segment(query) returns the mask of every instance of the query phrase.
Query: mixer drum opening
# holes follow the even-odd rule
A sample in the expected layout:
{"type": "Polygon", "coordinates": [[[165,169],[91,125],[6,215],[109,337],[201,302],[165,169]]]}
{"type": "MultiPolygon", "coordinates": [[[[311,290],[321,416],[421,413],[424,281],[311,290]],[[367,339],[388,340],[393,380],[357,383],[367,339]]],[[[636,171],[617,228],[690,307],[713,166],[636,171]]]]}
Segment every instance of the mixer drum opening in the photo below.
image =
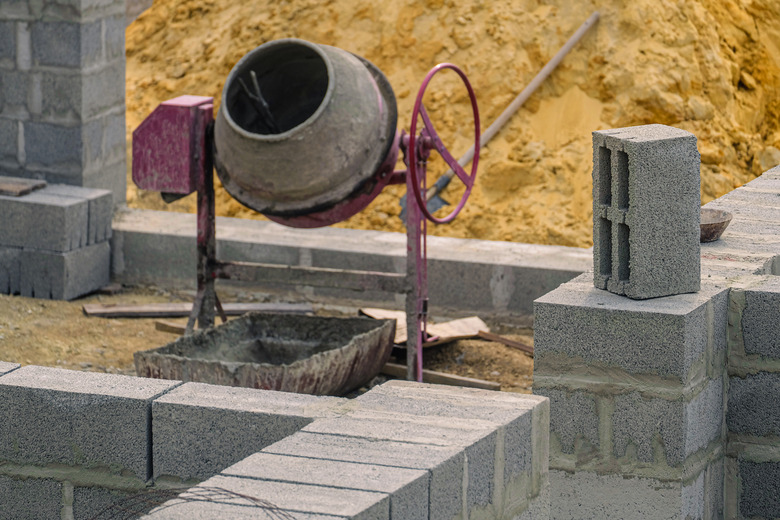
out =
{"type": "Polygon", "coordinates": [[[228,87],[229,112],[234,122],[246,131],[257,134],[279,134],[292,129],[312,117],[325,98],[329,83],[327,66],[321,56],[311,48],[299,45],[273,47],[263,54],[255,55],[247,62],[228,87]]]}
{"type": "Polygon", "coordinates": [[[214,162],[222,184],[231,196],[246,206],[267,215],[289,217],[322,211],[352,197],[371,181],[390,152],[396,132],[397,112],[395,97],[386,77],[371,63],[344,50],[295,39],[284,39],[266,43],[245,55],[235,66],[227,78],[214,131],[214,162]]]}

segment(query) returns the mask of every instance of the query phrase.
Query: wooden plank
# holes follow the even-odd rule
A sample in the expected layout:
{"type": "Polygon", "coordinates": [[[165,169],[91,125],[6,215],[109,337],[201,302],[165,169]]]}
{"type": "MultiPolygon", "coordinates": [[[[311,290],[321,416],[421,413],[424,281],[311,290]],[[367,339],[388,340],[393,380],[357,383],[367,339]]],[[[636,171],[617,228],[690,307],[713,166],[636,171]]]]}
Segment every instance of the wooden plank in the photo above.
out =
{"type": "Polygon", "coordinates": [[[43,188],[47,185],[46,181],[35,179],[31,179],[15,177],[0,176],[0,195],[11,196],[18,197],[29,193],[37,189],[43,188]]]}
{"type": "MultiPolygon", "coordinates": [[[[83,311],[87,316],[111,318],[154,318],[177,317],[188,317],[192,309],[192,303],[152,303],[154,304],[130,305],[118,305],[87,304],[83,305],[83,311]]],[[[270,303],[225,303],[223,307],[227,315],[234,316],[242,315],[248,312],[275,312],[304,314],[313,312],[313,308],[310,304],[270,303]]]]}
{"type": "Polygon", "coordinates": [[[155,329],[159,331],[164,332],[180,335],[184,334],[186,330],[186,323],[181,323],[173,322],[165,320],[157,320],[155,323],[155,329]]]}
{"type": "MultiPolygon", "coordinates": [[[[471,378],[424,369],[423,372],[423,382],[434,384],[440,384],[452,386],[457,386],[477,388],[496,391],[500,390],[500,384],[494,382],[471,378]]],[[[400,378],[406,378],[406,366],[393,363],[386,363],[382,369],[381,372],[387,375],[400,378]]]]}
{"type": "Polygon", "coordinates": [[[533,357],[534,351],[533,347],[517,341],[484,331],[480,331],[478,335],[479,337],[488,341],[499,342],[509,347],[517,349],[529,354],[533,357]]]}
{"type": "MultiPolygon", "coordinates": [[[[481,330],[489,330],[487,323],[475,316],[440,323],[428,323],[427,330],[429,336],[437,338],[432,341],[425,342],[423,346],[428,347],[446,343],[461,339],[476,338],[481,330]]],[[[406,313],[402,311],[397,311],[375,308],[360,308],[360,313],[375,319],[396,319],[396,331],[394,342],[399,345],[405,344],[407,339],[406,313]]]]}

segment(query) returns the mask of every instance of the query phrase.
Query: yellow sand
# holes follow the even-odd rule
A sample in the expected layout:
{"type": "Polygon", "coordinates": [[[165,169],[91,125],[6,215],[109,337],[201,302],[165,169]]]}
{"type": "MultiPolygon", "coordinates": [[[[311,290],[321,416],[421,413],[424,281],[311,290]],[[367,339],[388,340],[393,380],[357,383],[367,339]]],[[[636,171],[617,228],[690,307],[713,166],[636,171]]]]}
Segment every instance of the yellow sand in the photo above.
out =
{"type": "MultiPolygon", "coordinates": [[[[343,48],[371,60],[388,76],[399,102],[399,126],[408,129],[412,106],[420,83],[430,67],[445,60],[465,69],[477,92],[484,129],[492,122],[594,10],[601,12],[601,20],[483,152],[475,191],[463,212],[453,224],[428,228],[437,235],[587,247],[591,244],[591,131],[650,123],[673,125],[695,133],[702,158],[702,203],[738,187],[780,161],[780,3],[775,0],[501,0],[458,2],[451,0],[405,0],[381,3],[340,0],[155,0],[154,6],[127,28],[127,136],[159,102],[185,93],[219,97],[224,80],[235,62],[251,49],[274,38],[295,37],[343,48]]],[[[470,111],[463,88],[450,76],[433,81],[426,102],[444,142],[457,157],[467,150],[472,138],[470,111]]],[[[340,225],[353,228],[402,231],[398,200],[404,188],[387,189],[365,212],[340,225]]],[[[261,218],[230,198],[221,188],[216,210],[221,215],[261,218]]],[[[129,182],[128,201],[132,207],[163,208],[157,194],[141,193],[129,182]]],[[[194,211],[193,196],[168,207],[178,211],[194,211]]],[[[457,202],[461,192],[452,185],[444,197],[457,202]]],[[[440,161],[431,164],[431,179],[445,170],[440,161]]]]}

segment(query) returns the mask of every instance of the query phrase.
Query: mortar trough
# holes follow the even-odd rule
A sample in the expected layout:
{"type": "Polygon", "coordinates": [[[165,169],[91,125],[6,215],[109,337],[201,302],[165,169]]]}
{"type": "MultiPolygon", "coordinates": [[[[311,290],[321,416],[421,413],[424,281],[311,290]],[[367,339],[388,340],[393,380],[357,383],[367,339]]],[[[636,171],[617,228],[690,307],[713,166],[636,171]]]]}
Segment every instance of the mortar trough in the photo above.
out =
{"type": "Polygon", "coordinates": [[[387,361],[391,352],[395,330],[395,321],[363,318],[334,318],[283,314],[251,313],[220,326],[198,331],[159,348],[134,353],[136,371],[139,376],[216,384],[320,395],[340,395],[360,387],[376,375],[387,361]]]}

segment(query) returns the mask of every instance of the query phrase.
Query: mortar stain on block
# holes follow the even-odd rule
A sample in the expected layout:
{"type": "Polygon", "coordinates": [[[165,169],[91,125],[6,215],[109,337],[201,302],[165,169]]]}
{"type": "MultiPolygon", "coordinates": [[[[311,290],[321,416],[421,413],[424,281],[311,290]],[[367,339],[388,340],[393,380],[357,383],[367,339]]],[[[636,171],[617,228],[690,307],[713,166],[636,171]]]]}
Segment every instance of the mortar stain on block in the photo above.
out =
{"type": "Polygon", "coordinates": [[[39,190],[19,197],[0,196],[0,220],[3,224],[0,228],[0,246],[18,247],[53,252],[68,252],[86,245],[88,233],[88,204],[86,200],[43,194],[39,190]]]}
{"type": "Polygon", "coordinates": [[[699,223],[700,219],[700,156],[696,146],[696,137],[689,132],[663,125],[655,124],[593,132],[593,156],[594,286],[635,299],[644,299],[698,291],[700,287],[699,223]]]}
{"type": "Polygon", "coordinates": [[[171,476],[183,479],[205,479],[250,455],[298,431],[318,417],[326,417],[334,407],[344,402],[342,398],[317,396],[195,383],[184,384],[154,401],[152,411],[154,477],[171,476]]]}
{"type": "Polygon", "coordinates": [[[430,520],[452,520],[463,513],[463,480],[466,461],[462,448],[379,440],[302,432],[299,432],[264,449],[263,453],[328,460],[358,463],[421,470],[428,472],[430,476],[429,501],[430,520]]]}
{"type": "Polygon", "coordinates": [[[286,482],[279,482],[223,476],[219,475],[206,480],[190,491],[183,492],[179,498],[173,499],[143,518],[151,519],[163,519],[184,518],[178,515],[188,514],[187,518],[235,518],[232,513],[238,510],[231,506],[236,506],[254,514],[254,518],[273,517],[271,511],[277,511],[276,515],[280,517],[282,512],[290,514],[295,518],[313,518],[309,516],[296,517],[296,513],[307,515],[318,515],[357,520],[389,520],[389,499],[386,494],[348,489],[343,489],[286,482]],[[220,513],[216,516],[202,517],[204,499],[195,502],[187,501],[188,496],[197,495],[199,488],[219,488],[221,497],[215,501],[219,507],[213,508],[210,514],[220,513]],[[251,502],[255,500],[263,502],[256,505],[251,502]],[[252,501],[243,497],[251,497],[252,501]]]}
{"type": "Polygon", "coordinates": [[[383,466],[279,455],[261,452],[250,456],[223,471],[222,475],[274,481],[280,481],[311,485],[376,492],[387,494],[390,500],[390,520],[428,520],[428,475],[426,471],[383,466]]]}
{"type": "Polygon", "coordinates": [[[23,296],[59,300],[70,300],[94,291],[108,284],[110,280],[110,247],[107,241],[62,253],[23,249],[21,256],[20,291],[23,296]]]}
{"type": "Polygon", "coordinates": [[[113,200],[112,192],[107,190],[60,184],[49,184],[40,193],[85,200],[88,204],[88,223],[87,246],[110,239],[112,232],[113,200]]]}
{"type": "Polygon", "coordinates": [[[20,281],[21,263],[21,248],[7,247],[0,246],[0,294],[8,294],[10,295],[19,294],[21,289],[20,281]]]}
{"type": "Polygon", "coordinates": [[[0,417],[4,417],[3,426],[0,430],[0,460],[26,465],[45,466],[55,464],[89,468],[94,467],[107,468],[117,475],[126,472],[145,482],[150,476],[151,403],[156,397],[177,386],[180,382],[32,366],[26,366],[0,377],[0,417]]]}
{"type": "Polygon", "coordinates": [[[583,391],[575,391],[571,392],[555,388],[546,388],[535,384],[533,389],[534,394],[550,398],[550,432],[556,436],[560,445],[561,452],[565,454],[575,454],[575,446],[580,454],[596,455],[600,446],[599,433],[599,419],[595,396],[583,391]]]}
{"type": "Polygon", "coordinates": [[[16,479],[0,475],[0,518],[9,519],[36,519],[40,518],[55,519],[60,518],[61,514],[63,498],[62,483],[52,479],[34,478],[16,479]]]}

